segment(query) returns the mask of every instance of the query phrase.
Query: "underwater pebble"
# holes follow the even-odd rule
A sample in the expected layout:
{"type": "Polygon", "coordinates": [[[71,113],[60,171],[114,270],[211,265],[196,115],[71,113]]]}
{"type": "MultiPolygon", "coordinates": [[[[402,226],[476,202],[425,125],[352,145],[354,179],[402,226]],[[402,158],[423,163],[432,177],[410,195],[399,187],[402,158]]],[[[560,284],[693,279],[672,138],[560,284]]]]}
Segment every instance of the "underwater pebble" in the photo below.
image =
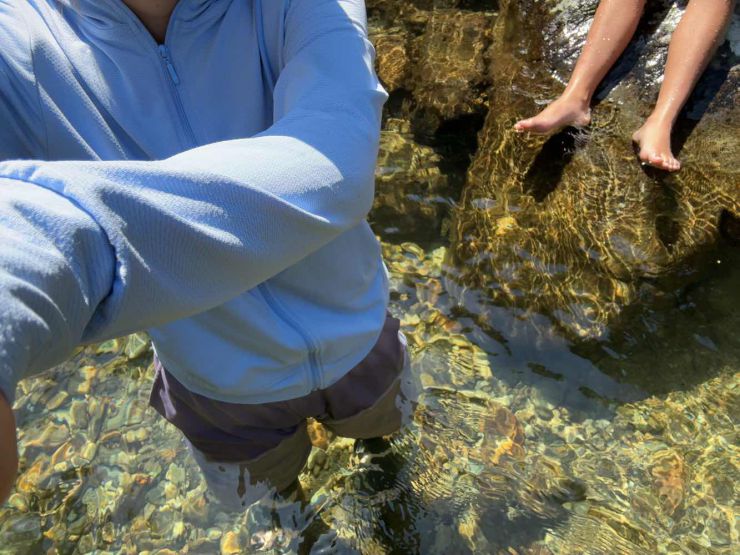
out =
{"type": "Polygon", "coordinates": [[[184,469],[180,466],[176,464],[171,464],[166,474],[166,479],[176,484],[182,483],[185,479],[185,473],[184,469]]]}
{"type": "Polygon", "coordinates": [[[480,380],[475,383],[475,385],[474,389],[478,391],[490,392],[491,390],[491,386],[488,382],[480,380]]]}
{"type": "Polygon", "coordinates": [[[47,410],[54,410],[58,408],[68,399],[69,395],[66,391],[59,391],[47,402],[46,407],[47,410]]]}
{"type": "Polygon", "coordinates": [[[125,347],[124,348],[124,354],[129,360],[133,360],[149,352],[150,346],[150,342],[147,336],[143,334],[133,334],[127,338],[125,347]]]}
{"type": "Polygon", "coordinates": [[[81,537],[77,543],[76,551],[80,553],[88,553],[94,551],[95,547],[95,541],[92,534],[88,533],[81,537]]]}
{"type": "Polygon", "coordinates": [[[242,548],[239,541],[238,535],[232,531],[227,531],[223,536],[220,543],[220,550],[222,555],[235,555],[243,552],[242,548]]]}
{"type": "Polygon", "coordinates": [[[106,341],[98,345],[96,352],[97,355],[105,354],[116,353],[120,350],[121,340],[117,339],[106,341]]]}
{"type": "Polygon", "coordinates": [[[436,385],[436,380],[431,374],[423,373],[420,376],[420,381],[423,387],[426,388],[432,387],[436,385]]]}
{"type": "Polygon", "coordinates": [[[172,536],[175,538],[179,538],[183,536],[185,532],[185,525],[183,521],[179,520],[174,523],[172,530],[172,536]]]}
{"type": "Polygon", "coordinates": [[[326,450],[328,447],[331,440],[330,432],[322,425],[314,419],[309,419],[307,426],[307,430],[312,445],[322,450],[326,450]]]}
{"type": "Polygon", "coordinates": [[[562,436],[565,441],[569,443],[573,443],[577,439],[582,439],[581,433],[579,429],[575,426],[565,426],[562,432],[562,436]]]}
{"type": "Polygon", "coordinates": [[[144,428],[139,428],[135,430],[131,430],[127,431],[124,435],[124,440],[128,443],[133,443],[142,442],[146,440],[149,436],[149,432],[144,428]]]}
{"type": "Polygon", "coordinates": [[[479,517],[472,509],[469,509],[460,524],[458,529],[463,538],[467,539],[467,543],[473,553],[489,553],[493,552],[492,546],[483,533],[480,526],[479,517]]]}
{"type": "Polygon", "coordinates": [[[25,496],[18,493],[13,493],[6,503],[10,506],[21,512],[28,512],[28,502],[25,496]]]}
{"type": "Polygon", "coordinates": [[[545,406],[536,406],[534,410],[537,417],[543,420],[550,421],[553,417],[553,411],[545,406]]]}
{"type": "Polygon", "coordinates": [[[115,531],[114,526],[112,522],[107,522],[103,527],[101,531],[101,536],[104,541],[108,543],[112,543],[115,538],[115,531]]]}
{"type": "Polygon", "coordinates": [[[327,460],[327,456],[326,452],[320,449],[316,449],[311,452],[309,459],[307,463],[307,467],[313,471],[314,475],[318,475],[325,464],[327,460]]]}
{"type": "Polygon", "coordinates": [[[61,523],[59,523],[54,525],[43,533],[44,537],[54,542],[62,542],[68,535],[67,528],[61,523]]]}
{"type": "Polygon", "coordinates": [[[408,327],[409,328],[413,328],[421,323],[421,319],[419,314],[408,313],[401,316],[401,324],[404,328],[408,327]]]}
{"type": "MultiPolygon", "coordinates": [[[[530,408],[526,408],[518,410],[514,413],[516,417],[520,422],[525,423],[535,417],[534,411],[530,408]]],[[[504,404],[506,403],[501,403],[504,404]]]]}
{"type": "Polygon", "coordinates": [[[177,497],[179,493],[177,486],[171,482],[168,482],[164,487],[164,495],[166,500],[171,500],[177,497]]]}

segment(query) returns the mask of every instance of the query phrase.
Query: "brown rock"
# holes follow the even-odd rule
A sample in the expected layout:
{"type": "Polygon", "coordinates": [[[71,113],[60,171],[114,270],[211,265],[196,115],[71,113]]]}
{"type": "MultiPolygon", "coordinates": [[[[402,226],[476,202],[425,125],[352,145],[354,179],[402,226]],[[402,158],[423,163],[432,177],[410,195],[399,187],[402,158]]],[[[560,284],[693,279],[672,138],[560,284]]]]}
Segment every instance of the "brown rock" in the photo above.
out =
{"type": "Polygon", "coordinates": [[[232,531],[228,531],[222,536],[220,544],[221,555],[236,555],[244,552],[244,549],[241,545],[237,534],[232,531]]]}

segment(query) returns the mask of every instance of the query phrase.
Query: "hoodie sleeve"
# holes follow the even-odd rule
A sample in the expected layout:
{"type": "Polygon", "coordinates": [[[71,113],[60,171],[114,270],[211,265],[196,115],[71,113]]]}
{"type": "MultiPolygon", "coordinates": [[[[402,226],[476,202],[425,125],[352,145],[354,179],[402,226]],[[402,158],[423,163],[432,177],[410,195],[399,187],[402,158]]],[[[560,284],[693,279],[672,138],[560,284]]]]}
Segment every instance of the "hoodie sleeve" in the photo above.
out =
{"type": "Polygon", "coordinates": [[[372,205],[381,109],[386,96],[373,71],[373,49],[367,39],[363,0],[293,0],[286,13],[284,59],[274,92],[275,124],[256,137],[211,144],[156,162],[8,162],[0,164],[0,356],[0,389],[11,399],[18,379],[61,362],[79,343],[92,342],[155,326],[213,308],[265,281],[360,223],[372,205]]]}
{"type": "Polygon", "coordinates": [[[46,150],[46,140],[44,124],[40,116],[40,101],[35,79],[27,29],[17,4],[0,1],[0,160],[43,157],[46,150]]]}

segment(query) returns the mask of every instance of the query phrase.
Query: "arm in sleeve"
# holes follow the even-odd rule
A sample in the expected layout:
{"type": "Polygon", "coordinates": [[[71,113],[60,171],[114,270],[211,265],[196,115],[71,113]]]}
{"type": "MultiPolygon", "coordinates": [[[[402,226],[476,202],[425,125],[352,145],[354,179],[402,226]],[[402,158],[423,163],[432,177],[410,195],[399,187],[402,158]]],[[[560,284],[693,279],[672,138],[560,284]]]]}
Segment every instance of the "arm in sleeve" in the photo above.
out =
{"type": "Polygon", "coordinates": [[[362,0],[294,0],[287,12],[283,67],[274,92],[275,125],[254,138],[215,143],[157,162],[11,162],[0,164],[0,328],[0,386],[9,398],[19,378],[62,361],[79,342],[95,341],[172,321],[215,307],[272,277],[361,222],[371,207],[382,104],[386,97],[374,74],[372,45],[367,41],[364,6],[362,0]]]}
{"type": "Polygon", "coordinates": [[[40,99],[34,72],[28,32],[21,13],[22,7],[15,3],[0,3],[0,161],[4,160],[24,158],[44,158],[46,154],[46,133],[45,126],[40,114],[40,99]]]}
{"type": "Polygon", "coordinates": [[[45,130],[43,122],[39,116],[38,105],[38,95],[33,81],[22,79],[18,71],[14,71],[9,68],[0,51],[0,161],[12,159],[25,158],[43,157],[45,150],[45,130]]]}

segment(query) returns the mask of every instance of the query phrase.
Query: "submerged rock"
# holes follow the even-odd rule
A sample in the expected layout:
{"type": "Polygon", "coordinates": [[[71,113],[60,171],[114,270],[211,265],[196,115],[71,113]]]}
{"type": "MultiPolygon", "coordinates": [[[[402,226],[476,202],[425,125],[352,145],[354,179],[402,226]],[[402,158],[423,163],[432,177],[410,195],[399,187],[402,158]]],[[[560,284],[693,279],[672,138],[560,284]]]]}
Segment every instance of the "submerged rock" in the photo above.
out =
{"type": "Polygon", "coordinates": [[[441,122],[484,110],[486,99],[485,92],[489,83],[488,73],[490,38],[494,19],[486,13],[474,12],[469,13],[456,10],[436,10],[429,17],[423,32],[413,43],[415,62],[411,69],[412,92],[417,103],[417,132],[429,134],[436,131],[441,122]]]}
{"type": "Polygon", "coordinates": [[[438,236],[443,218],[448,214],[451,206],[449,181],[440,168],[441,158],[432,148],[418,144],[408,131],[408,123],[401,120],[396,122],[382,133],[376,175],[375,209],[372,215],[374,225],[390,235],[401,233],[415,232],[431,236],[438,236]]]}
{"type": "MultiPolygon", "coordinates": [[[[400,318],[411,349],[413,378],[421,382],[410,425],[392,438],[388,455],[357,461],[354,440],[334,437],[312,422],[312,453],[300,481],[311,503],[303,515],[287,510],[289,528],[323,520],[335,531],[318,542],[316,552],[502,553],[667,552],[732,553],[739,540],[735,519],[740,473],[737,440],[740,382],[736,333],[740,252],[724,250],[716,258],[713,278],[675,295],[676,288],[695,279],[691,261],[708,255],[719,234],[729,243],[738,239],[737,190],[731,187],[737,151],[737,70],[726,48],[699,89],[682,123],[691,131],[680,154],[686,166],[676,177],[641,171],[629,146],[629,135],[649,110],[649,96],[655,94],[669,32],[680,14],[679,7],[653,9],[632,50],[608,80],[590,132],[539,140],[511,134],[511,124],[558,94],[577,54],[596,2],[502,1],[498,17],[494,0],[371,0],[369,6],[381,77],[391,93],[381,147],[375,229],[384,234],[383,251],[390,273],[392,312],[400,318]],[[646,319],[653,329],[624,348],[605,349],[643,303],[657,309],[646,319]],[[460,186],[469,151],[475,154],[460,209],[454,213],[454,241],[450,248],[439,245],[442,222],[460,186]],[[614,382],[603,383],[603,371],[653,394],[625,400],[614,382]],[[562,341],[563,330],[569,338],[611,336],[592,351],[593,342],[562,341]],[[473,139],[487,115],[478,147],[473,139]],[[561,340],[550,345],[543,339],[548,333],[561,340]]],[[[246,516],[226,516],[213,501],[178,432],[146,405],[153,374],[146,338],[139,336],[85,349],[68,367],[21,383],[16,408],[21,430],[19,481],[8,505],[0,509],[0,553],[243,553],[292,541],[273,532],[253,534],[246,516]]]]}
{"type": "Polygon", "coordinates": [[[710,253],[720,234],[721,214],[740,214],[740,186],[735,165],[740,155],[740,138],[736,132],[740,118],[737,102],[740,67],[735,56],[724,46],[700,82],[674,133],[684,167],[676,176],[641,167],[631,147],[631,135],[648,113],[658,91],[670,33],[679,19],[680,9],[674,3],[653,7],[632,46],[604,82],[589,131],[566,131],[546,139],[517,135],[511,127],[520,118],[534,114],[560,93],[583,43],[597,2],[574,3],[551,0],[547,1],[502,1],[493,40],[490,101],[491,109],[479,137],[479,148],[472,163],[453,227],[453,260],[460,269],[459,283],[481,287],[496,303],[546,315],[554,326],[574,338],[601,338],[626,307],[655,297],[650,288],[669,291],[696,279],[695,262],[710,253]]]}
{"type": "Polygon", "coordinates": [[[491,37],[495,17],[492,11],[449,9],[465,2],[370,2],[370,33],[377,52],[376,64],[379,77],[390,94],[381,141],[376,186],[376,198],[372,221],[376,228],[390,236],[403,230],[403,235],[436,240],[441,234],[444,218],[459,195],[464,169],[468,163],[476,132],[487,110],[491,37]],[[459,140],[459,130],[467,134],[467,138],[459,140]]]}

